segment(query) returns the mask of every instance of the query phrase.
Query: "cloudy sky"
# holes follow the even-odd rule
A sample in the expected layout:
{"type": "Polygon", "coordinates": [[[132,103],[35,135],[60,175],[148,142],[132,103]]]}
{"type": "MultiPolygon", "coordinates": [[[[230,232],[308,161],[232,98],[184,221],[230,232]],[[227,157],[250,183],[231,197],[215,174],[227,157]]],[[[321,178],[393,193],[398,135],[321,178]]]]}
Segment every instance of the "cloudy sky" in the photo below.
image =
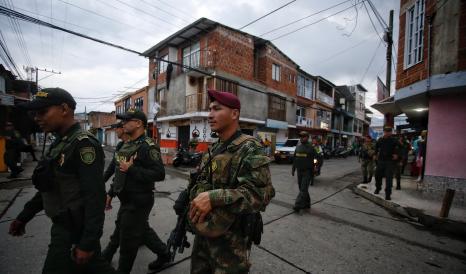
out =
{"type": "MultiPolygon", "coordinates": [[[[374,104],[376,95],[376,75],[385,80],[386,64],[385,57],[386,45],[380,41],[384,31],[366,2],[366,6],[374,23],[373,27],[362,0],[297,0],[282,9],[247,27],[243,31],[270,40],[305,70],[314,75],[320,75],[338,85],[362,83],[368,90],[366,105],[374,104]],[[285,27],[289,23],[307,16],[307,18],[285,27]],[[326,11],[318,12],[338,4],[339,5],[326,11]]],[[[234,28],[239,28],[275,9],[289,2],[289,0],[237,0],[233,1],[217,0],[31,0],[0,0],[0,5],[59,26],[142,52],[183,27],[202,17],[208,18],[234,28]]],[[[0,29],[14,60],[18,67],[30,66],[62,72],[58,75],[52,75],[46,72],[39,71],[39,86],[44,87],[61,87],[67,89],[78,99],[78,111],[90,110],[110,111],[114,109],[113,100],[123,93],[145,86],[148,80],[148,60],[137,55],[103,45],[59,31],[18,20],[22,36],[18,35],[10,19],[0,14],[0,29]]],[[[394,42],[397,49],[399,5],[398,0],[371,0],[387,24],[390,9],[395,10],[394,23],[394,42]]]]}

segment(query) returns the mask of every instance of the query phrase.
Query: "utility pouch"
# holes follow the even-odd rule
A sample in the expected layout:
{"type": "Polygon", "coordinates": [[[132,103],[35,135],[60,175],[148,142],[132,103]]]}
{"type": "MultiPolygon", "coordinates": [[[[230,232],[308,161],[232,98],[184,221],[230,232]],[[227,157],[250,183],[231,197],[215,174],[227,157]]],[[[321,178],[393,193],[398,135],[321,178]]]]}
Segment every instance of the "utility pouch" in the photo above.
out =
{"type": "Polygon", "coordinates": [[[242,225],[243,229],[244,235],[249,238],[249,241],[248,246],[251,246],[253,242],[255,245],[259,245],[261,241],[261,237],[263,232],[263,223],[261,215],[258,211],[257,213],[253,213],[244,215],[242,219],[243,223],[242,225]]]}
{"type": "Polygon", "coordinates": [[[41,192],[49,192],[54,190],[54,185],[55,173],[53,165],[53,159],[46,158],[39,161],[38,164],[34,170],[32,177],[32,182],[36,189],[41,192]]]}

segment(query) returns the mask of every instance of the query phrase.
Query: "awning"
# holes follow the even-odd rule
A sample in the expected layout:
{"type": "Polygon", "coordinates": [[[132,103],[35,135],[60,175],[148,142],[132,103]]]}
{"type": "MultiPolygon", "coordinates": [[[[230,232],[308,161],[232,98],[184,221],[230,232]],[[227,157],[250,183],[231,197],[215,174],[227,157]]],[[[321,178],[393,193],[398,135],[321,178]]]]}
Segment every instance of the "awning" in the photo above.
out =
{"type": "Polygon", "coordinates": [[[395,116],[400,114],[403,113],[397,104],[395,104],[394,96],[391,96],[387,98],[372,105],[371,107],[377,110],[383,114],[385,114],[389,113],[395,116]]]}

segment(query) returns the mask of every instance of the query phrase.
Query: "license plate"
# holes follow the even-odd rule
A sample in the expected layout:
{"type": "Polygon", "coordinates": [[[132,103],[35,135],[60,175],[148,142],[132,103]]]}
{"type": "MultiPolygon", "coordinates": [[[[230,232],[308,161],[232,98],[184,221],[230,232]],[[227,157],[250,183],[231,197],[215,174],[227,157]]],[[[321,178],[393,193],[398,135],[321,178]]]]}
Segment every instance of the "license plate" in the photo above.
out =
{"type": "Polygon", "coordinates": [[[281,155],[279,156],[283,159],[287,158],[287,156],[285,155],[281,155]]]}

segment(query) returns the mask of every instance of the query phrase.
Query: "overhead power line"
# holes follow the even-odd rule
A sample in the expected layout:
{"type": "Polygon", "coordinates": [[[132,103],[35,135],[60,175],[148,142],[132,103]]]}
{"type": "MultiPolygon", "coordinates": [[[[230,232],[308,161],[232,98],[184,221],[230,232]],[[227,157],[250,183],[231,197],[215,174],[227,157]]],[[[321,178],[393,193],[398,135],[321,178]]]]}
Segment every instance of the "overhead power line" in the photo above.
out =
{"type": "Polygon", "coordinates": [[[287,6],[291,4],[297,0],[293,0],[275,9],[260,17],[243,26],[238,29],[241,30],[245,28],[250,25],[251,25],[260,20],[270,15],[287,6]]]}
{"type": "Polygon", "coordinates": [[[13,58],[12,57],[6,44],[6,42],[0,29],[0,47],[2,50],[3,51],[2,58],[4,60],[5,64],[10,70],[10,71],[13,70],[20,79],[23,79],[23,77],[18,68],[13,58]]]}
{"type": "MultiPolygon", "coordinates": [[[[12,16],[24,21],[30,22],[69,33],[86,39],[129,52],[143,56],[141,52],[134,50],[95,38],[51,24],[32,17],[10,9],[0,6],[0,14],[8,16],[12,16]]],[[[156,60],[177,66],[188,70],[197,72],[203,75],[222,80],[236,83],[236,85],[259,93],[267,95],[271,93],[240,83],[238,83],[226,77],[209,73],[199,69],[188,66],[184,64],[163,59],[159,57],[155,57],[156,60]]],[[[292,103],[296,103],[295,100],[288,99],[284,96],[279,96],[284,100],[292,103]]],[[[314,107],[310,107],[318,110],[322,110],[322,109],[314,107]]],[[[125,92],[134,86],[134,84],[125,91],[125,92]]],[[[138,82],[146,79],[145,77],[138,82]]],[[[107,103],[112,100],[106,100],[107,103]]],[[[106,103],[104,102],[102,105],[106,103]]]]}
{"type": "Polygon", "coordinates": [[[367,68],[366,68],[364,73],[360,81],[361,84],[364,80],[366,76],[366,75],[370,68],[377,54],[379,48],[382,43],[382,41],[379,41],[379,42],[374,53],[369,62],[367,68]]]}
{"type": "Polygon", "coordinates": [[[136,29],[147,34],[151,34],[149,32],[145,30],[129,24],[119,21],[107,16],[101,14],[91,10],[83,8],[77,5],[67,2],[63,0],[57,0],[65,4],[69,5],[73,7],[81,10],[94,15],[122,25],[136,29]]]}
{"type": "Polygon", "coordinates": [[[382,42],[383,40],[383,39],[380,35],[373,21],[371,16],[370,15],[369,10],[368,10],[366,5],[363,1],[363,5],[365,9],[372,26],[375,32],[382,42]]]}
{"type": "Polygon", "coordinates": [[[166,2],[161,0],[156,0],[159,2],[169,7],[170,7],[175,10],[193,19],[197,19],[191,15],[189,12],[182,10],[177,7],[170,4],[166,2]]]}
{"type": "Polygon", "coordinates": [[[142,2],[149,6],[150,6],[155,9],[159,11],[161,11],[169,15],[179,19],[187,23],[191,23],[190,22],[182,17],[178,16],[163,9],[157,6],[156,6],[148,1],[143,0],[139,0],[142,2]]]}
{"type": "Polygon", "coordinates": [[[174,24],[169,21],[164,19],[160,17],[154,16],[154,15],[136,7],[128,4],[120,0],[114,0],[126,6],[138,11],[151,17],[155,19],[165,23],[173,27],[179,28],[180,26],[174,24]]]}
{"type": "MultiPolygon", "coordinates": [[[[360,2],[357,3],[352,5],[344,9],[322,18],[309,24],[303,26],[294,30],[281,35],[276,37],[272,39],[269,40],[274,41],[282,38],[297,32],[301,30],[316,24],[325,20],[331,17],[341,13],[354,7],[360,4],[360,2]]],[[[363,0],[365,1],[367,0],[363,0]]]]}
{"type": "Polygon", "coordinates": [[[294,24],[309,18],[314,16],[331,9],[343,4],[347,2],[354,1],[352,0],[346,0],[337,4],[322,10],[316,12],[301,18],[286,24],[279,27],[273,29],[258,36],[262,37],[266,35],[279,30],[287,27],[294,24]]]}

